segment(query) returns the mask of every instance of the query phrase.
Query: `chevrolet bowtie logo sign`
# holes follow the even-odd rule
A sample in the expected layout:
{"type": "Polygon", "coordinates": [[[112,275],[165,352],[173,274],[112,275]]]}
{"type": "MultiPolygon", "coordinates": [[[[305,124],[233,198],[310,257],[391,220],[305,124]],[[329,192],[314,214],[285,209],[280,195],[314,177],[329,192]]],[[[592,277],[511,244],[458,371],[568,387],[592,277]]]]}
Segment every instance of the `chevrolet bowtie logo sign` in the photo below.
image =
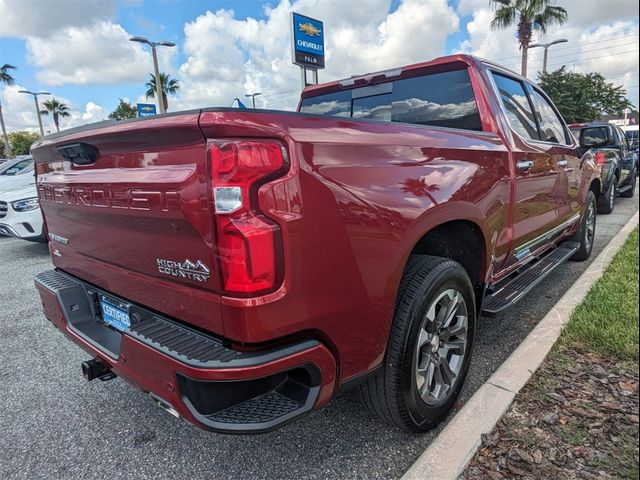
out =
{"type": "Polygon", "coordinates": [[[321,30],[310,23],[300,23],[298,26],[299,30],[305,33],[310,36],[320,36],[321,30]]]}
{"type": "Polygon", "coordinates": [[[292,62],[300,67],[315,70],[323,68],[325,64],[324,39],[324,25],[322,21],[293,12],[291,12],[291,21],[290,26],[291,30],[292,50],[292,62]]]}
{"type": "Polygon", "coordinates": [[[146,106],[143,107],[142,106],[140,110],[144,112],[150,112],[156,110],[152,107],[146,106]]]}

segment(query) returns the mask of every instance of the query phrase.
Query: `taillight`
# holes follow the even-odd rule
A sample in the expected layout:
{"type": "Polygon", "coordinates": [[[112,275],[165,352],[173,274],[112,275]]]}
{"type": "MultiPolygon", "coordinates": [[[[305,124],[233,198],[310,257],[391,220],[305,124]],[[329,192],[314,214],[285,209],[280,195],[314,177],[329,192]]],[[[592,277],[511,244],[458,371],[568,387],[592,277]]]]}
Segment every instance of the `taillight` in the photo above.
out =
{"type": "Polygon", "coordinates": [[[604,153],[599,151],[600,152],[596,152],[595,157],[596,164],[600,167],[601,173],[602,173],[604,166],[606,162],[606,157],[604,153]]]}
{"type": "Polygon", "coordinates": [[[222,286],[227,292],[246,293],[253,293],[270,289],[276,285],[279,268],[278,262],[280,257],[278,253],[280,229],[276,223],[261,214],[258,205],[257,189],[285,167],[286,154],[282,145],[275,141],[229,141],[218,143],[212,143],[210,151],[213,194],[216,221],[218,254],[222,277],[222,286]]]}

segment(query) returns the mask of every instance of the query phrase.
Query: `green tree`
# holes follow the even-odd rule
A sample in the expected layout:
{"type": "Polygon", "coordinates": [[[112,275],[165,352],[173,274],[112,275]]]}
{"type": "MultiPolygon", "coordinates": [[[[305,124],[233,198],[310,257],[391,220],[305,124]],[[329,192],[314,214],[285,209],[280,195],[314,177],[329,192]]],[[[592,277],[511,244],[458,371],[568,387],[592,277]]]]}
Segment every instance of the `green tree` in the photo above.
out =
{"type": "Polygon", "coordinates": [[[51,114],[56,128],[58,132],[60,131],[59,127],[59,123],[61,118],[70,116],[70,108],[65,104],[53,98],[42,103],[43,111],[42,109],[40,113],[45,116],[51,114]]]}
{"type": "Polygon", "coordinates": [[[527,75],[528,46],[532,40],[534,31],[538,30],[544,34],[550,26],[564,24],[569,16],[564,8],[551,5],[552,0],[491,0],[496,9],[491,25],[492,29],[509,28],[516,25],[516,35],[522,54],[521,72],[523,76],[527,75]]]}
{"type": "MultiPolygon", "coordinates": [[[[169,75],[164,73],[159,73],[164,106],[166,111],[168,107],[167,95],[176,93],[181,88],[177,79],[171,79],[169,75]]],[[[156,80],[154,75],[150,73],[150,80],[145,85],[146,89],[146,98],[155,98],[156,90],[156,80]]]]}
{"type": "MultiPolygon", "coordinates": [[[[9,70],[14,70],[17,68],[15,66],[8,64],[4,64],[0,69],[0,84],[5,84],[11,86],[15,84],[15,81],[13,77],[9,72],[9,70]]],[[[4,119],[2,113],[2,106],[0,102],[0,125],[2,132],[4,144],[2,155],[0,157],[4,157],[6,153],[7,157],[11,157],[12,153],[4,122],[4,119]]]]}
{"type": "Polygon", "coordinates": [[[36,133],[29,132],[25,131],[13,131],[8,134],[9,140],[11,144],[14,155],[25,155],[29,153],[31,145],[36,141],[40,139],[40,136],[36,133]]]}
{"type": "Polygon", "coordinates": [[[15,66],[8,64],[4,64],[0,69],[0,82],[7,85],[12,86],[16,83],[13,77],[9,72],[9,70],[15,70],[16,68],[15,66]]]}
{"type": "Polygon", "coordinates": [[[113,119],[121,120],[135,118],[137,117],[137,108],[121,98],[120,97],[119,103],[115,110],[111,112],[108,116],[108,118],[113,119]]]}
{"type": "Polygon", "coordinates": [[[632,104],[626,97],[626,92],[622,86],[615,87],[612,83],[608,83],[601,74],[594,72],[585,74],[569,72],[564,66],[553,72],[540,74],[539,84],[551,98],[567,123],[579,123],[592,121],[598,119],[605,114],[621,116],[626,108],[633,108],[632,104]]]}

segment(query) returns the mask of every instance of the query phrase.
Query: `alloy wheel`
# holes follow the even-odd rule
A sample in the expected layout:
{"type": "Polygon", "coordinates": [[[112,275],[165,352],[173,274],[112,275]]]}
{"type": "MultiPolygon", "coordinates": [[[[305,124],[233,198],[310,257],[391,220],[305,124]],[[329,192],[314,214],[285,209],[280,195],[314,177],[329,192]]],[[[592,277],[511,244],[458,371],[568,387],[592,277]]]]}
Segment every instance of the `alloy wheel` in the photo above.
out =
{"type": "Polygon", "coordinates": [[[586,212],[587,217],[586,224],[586,238],[587,244],[591,249],[594,239],[595,235],[596,219],[596,215],[595,208],[592,201],[588,204],[587,214],[586,212]]]}
{"type": "Polygon", "coordinates": [[[445,399],[461,372],[467,347],[468,311],[463,295],[455,289],[447,289],[438,296],[429,306],[421,326],[415,353],[415,377],[416,387],[422,400],[429,405],[439,404],[445,399]]]}

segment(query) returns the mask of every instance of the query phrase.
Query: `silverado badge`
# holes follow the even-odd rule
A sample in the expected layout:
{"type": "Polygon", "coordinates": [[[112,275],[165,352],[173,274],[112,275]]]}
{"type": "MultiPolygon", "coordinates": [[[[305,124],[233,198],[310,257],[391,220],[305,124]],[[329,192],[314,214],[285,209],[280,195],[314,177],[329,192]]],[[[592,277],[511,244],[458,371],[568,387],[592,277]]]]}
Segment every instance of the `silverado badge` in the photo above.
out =
{"type": "Polygon", "coordinates": [[[199,282],[206,282],[210,275],[210,269],[200,260],[193,262],[188,259],[181,262],[157,258],[156,260],[158,269],[161,274],[198,281],[199,282]]]}

